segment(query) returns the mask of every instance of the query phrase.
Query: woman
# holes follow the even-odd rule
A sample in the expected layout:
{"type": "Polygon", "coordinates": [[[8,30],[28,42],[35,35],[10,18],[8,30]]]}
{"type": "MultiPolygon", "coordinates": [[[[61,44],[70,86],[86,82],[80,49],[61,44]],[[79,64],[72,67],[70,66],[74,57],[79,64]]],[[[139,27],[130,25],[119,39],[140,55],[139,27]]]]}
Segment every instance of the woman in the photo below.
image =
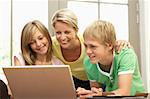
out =
{"type": "Polygon", "coordinates": [[[63,64],[63,63],[52,54],[52,41],[49,32],[45,26],[39,21],[37,20],[33,20],[35,21],[28,22],[24,27],[22,31],[21,38],[21,49],[22,53],[21,53],[16,56],[14,56],[14,65],[48,65],[53,64],[51,65],[58,64],[56,65],[63,64]]]}
{"type": "MultiPolygon", "coordinates": [[[[86,75],[83,63],[83,60],[86,55],[85,49],[83,41],[83,37],[78,33],[79,28],[78,27],[78,20],[76,16],[71,10],[67,9],[61,9],[57,11],[56,11],[53,16],[51,22],[51,23],[56,34],[56,37],[53,37],[53,47],[54,55],[60,59],[64,64],[70,65],[70,66],[72,73],[75,85],[76,88],[81,87],[88,89],[90,89],[90,85],[86,75]]],[[[120,49],[122,46],[123,43],[125,47],[128,43],[124,42],[120,42],[115,45],[120,45],[120,49]]],[[[119,48],[118,50],[120,50],[119,48]]]]}

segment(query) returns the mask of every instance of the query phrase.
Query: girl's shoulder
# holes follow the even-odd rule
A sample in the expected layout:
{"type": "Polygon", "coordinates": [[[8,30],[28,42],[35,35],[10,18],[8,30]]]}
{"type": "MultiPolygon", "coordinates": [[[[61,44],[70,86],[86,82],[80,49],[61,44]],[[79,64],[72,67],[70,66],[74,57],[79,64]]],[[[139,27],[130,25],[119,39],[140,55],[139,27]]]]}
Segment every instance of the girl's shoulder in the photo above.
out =
{"type": "Polygon", "coordinates": [[[64,65],[64,64],[60,59],[53,55],[52,56],[52,65],[64,65]]]}
{"type": "MultiPolygon", "coordinates": [[[[21,65],[25,65],[25,61],[24,59],[22,53],[19,52],[19,53],[18,53],[14,55],[14,59],[16,58],[16,59],[18,59],[21,65]]],[[[15,60],[14,60],[15,61],[15,60]]]]}

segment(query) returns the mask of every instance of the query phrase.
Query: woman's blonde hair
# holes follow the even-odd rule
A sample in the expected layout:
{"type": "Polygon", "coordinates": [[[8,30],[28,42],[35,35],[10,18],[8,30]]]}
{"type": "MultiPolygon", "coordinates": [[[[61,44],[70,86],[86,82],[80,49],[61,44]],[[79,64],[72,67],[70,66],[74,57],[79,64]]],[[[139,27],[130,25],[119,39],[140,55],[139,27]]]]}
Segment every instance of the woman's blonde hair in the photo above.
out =
{"type": "Polygon", "coordinates": [[[104,45],[109,44],[110,44],[114,45],[116,40],[116,35],[115,30],[113,24],[112,24],[109,22],[101,20],[97,20],[95,21],[88,26],[85,30],[83,35],[84,39],[87,37],[91,37],[97,40],[102,44],[104,45]]]}
{"type": "Polygon", "coordinates": [[[67,24],[70,26],[71,26],[76,30],[74,31],[78,31],[78,21],[77,16],[73,13],[74,12],[70,10],[65,8],[66,9],[61,9],[57,11],[56,11],[52,17],[51,23],[54,29],[55,27],[55,23],[59,21],[67,24]]]}
{"type": "Polygon", "coordinates": [[[33,21],[29,22],[24,26],[24,27],[22,31],[21,38],[21,48],[22,54],[26,64],[29,65],[34,65],[35,63],[36,57],[36,53],[32,51],[31,47],[30,46],[30,42],[32,38],[33,33],[37,33],[35,32],[40,31],[47,39],[49,43],[49,47],[47,53],[47,61],[51,60],[52,54],[52,41],[48,30],[40,21],[36,20],[33,21]]]}

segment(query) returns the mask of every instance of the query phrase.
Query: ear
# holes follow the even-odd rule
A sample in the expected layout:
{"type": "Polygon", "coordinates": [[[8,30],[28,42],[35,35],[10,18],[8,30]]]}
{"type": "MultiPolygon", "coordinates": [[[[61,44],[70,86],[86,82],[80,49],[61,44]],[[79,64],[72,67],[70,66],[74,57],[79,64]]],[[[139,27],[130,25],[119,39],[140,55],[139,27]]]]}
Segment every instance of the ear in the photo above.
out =
{"type": "Polygon", "coordinates": [[[113,44],[111,44],[107,43],[106,45],[109,50],[113,50],[113,44]]]}

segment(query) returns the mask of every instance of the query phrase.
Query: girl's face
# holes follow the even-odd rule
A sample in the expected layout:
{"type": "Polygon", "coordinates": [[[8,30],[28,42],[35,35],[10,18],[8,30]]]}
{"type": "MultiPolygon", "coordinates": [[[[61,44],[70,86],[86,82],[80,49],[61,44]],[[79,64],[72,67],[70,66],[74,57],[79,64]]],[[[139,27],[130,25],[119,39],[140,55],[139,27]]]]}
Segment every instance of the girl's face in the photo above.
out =
{"type": "Polygon", "coordinates": [[[37,31],[37,32],[32,34],[32,38],[30,42],[30,46],[32,50],[33,51],[38,55],[45,55],[47,52],[48,51],[49,43],[46,37],[39,31],[37,31]]]}
{"type": "Polygon", "coordinates": [[[76,32],[74,28],[65,23],[57,21],[55,25],[55,27],[56,37],[58,41],[63,49],[67,49],[72,48],[75,42],[74,42],[77,38],[76,32]]]}
{"type": "Polygon", "coordinates": [[[107,60],[110,55],[110,48],[107,46],[105,46],[101,44],[96,40],[94,38],[88,37],[84,39],[85,41],[84,42],[86,49],[87,55],[89,56],[91,63],[95,64],[99,62],[100,63],[104,65],[107,65],[107,60]]]}

